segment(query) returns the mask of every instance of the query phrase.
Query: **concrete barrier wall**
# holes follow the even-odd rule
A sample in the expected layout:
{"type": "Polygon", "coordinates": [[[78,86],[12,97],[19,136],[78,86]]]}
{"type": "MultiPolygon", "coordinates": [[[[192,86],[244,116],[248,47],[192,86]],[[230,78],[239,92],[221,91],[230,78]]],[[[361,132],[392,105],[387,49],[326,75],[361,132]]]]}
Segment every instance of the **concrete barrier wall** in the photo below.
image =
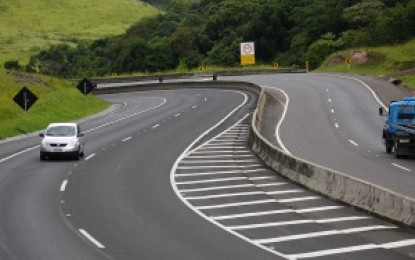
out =
{"type": "Polygon", "coordinates": [[[188,88],[189,89],[213,88],[218,89],[224,89],[243,90],[253,92],[259,95],[261,92],[261,88],[253,83],[233,81],[212,81],[192,82],[187,82],[161,83],[142,84],[123,86],[109,87],[92,89],[94,94],[107,94],[125,92],[138,91],[161,90],[168,90],[188,88]]]}
{"type": "Polygon", "coordinates": [[[268,102],[277,102],[275,99],[275,93],[271,94],[264,90],[259,99],[258,106],[254,114],[252,124],[250,138],[250,144],[253,150],[267,165],[278,173],[301,185],[306,187],[311,190],[326,196],[332,199],[338,200],[398,223],[410,226],[415,228],[415,201],[412,199],[348,175],[328,169],[303,160],[294,156],[288,155],[264,138],[261,134],[262,117],[268,102]]]}

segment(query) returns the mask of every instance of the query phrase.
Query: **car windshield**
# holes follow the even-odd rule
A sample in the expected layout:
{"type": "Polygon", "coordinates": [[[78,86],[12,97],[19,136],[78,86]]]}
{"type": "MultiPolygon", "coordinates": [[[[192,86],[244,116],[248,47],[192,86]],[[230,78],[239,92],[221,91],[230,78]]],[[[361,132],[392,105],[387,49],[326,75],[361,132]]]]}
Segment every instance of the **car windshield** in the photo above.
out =
{"type": "Polygon", "coordinates": [[[415,122],[415,106],[411,105],[407,105],[399,107],[398,111],[397,120],[398,118],[398,123],[405,124],[414,124],[415,122]]]}
{"type": "Polygon", "coordinates": [[[74,126],[55,126],[47,129],[46,135],[49,136],[74,136],[76,131],[74,126]]]}

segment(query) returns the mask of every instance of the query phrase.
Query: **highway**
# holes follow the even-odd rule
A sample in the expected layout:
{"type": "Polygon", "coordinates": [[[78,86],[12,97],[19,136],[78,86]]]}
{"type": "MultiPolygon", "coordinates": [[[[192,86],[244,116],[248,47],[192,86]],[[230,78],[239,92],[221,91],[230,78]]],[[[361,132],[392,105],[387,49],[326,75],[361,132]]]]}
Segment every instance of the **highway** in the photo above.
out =
{"type": "MultiPolygon", "coordinates": [[[[415,233],[305,190],[276,175],[264,166],[249,149],[246,144],[250,117],[257,100],[252,93],[223,90],[184,90],[134,92],[101,96],[118,105],[108,114],[94,118],[81,124],[86,134],[86,156],[82,161],[54,160],[43,162],[39,160],[37,144],[41,138],[33,137],[0,144],[0,259],[311,259],[410,259],[415,257],[415,233]]],[[[412,176],[391,163],[400,163],[412,171],[411,160],[399,161],[384,153],[379,139],[369,131],[382,126],[382,119],[377,117],[378,105],[368,91],[352,81],[316,75],[274,75],[263,76],[230,77],[225,79],[252,81],[262,86],[283,90],[290,99],[286,117],[280,128],[280,138],[290,152],[301,157],[339,170],[345,169],[354,174],[374,175],[368,166],[377,165],[380,174],[392,173],[412,176]],[[351,102],[357,111],[363,104],[362,121],[367,117],[375,118],[360,129],[346,122],[357,112],[348,106],[351,102]],[[362,165],[349,164],[360,157],[362,165]],[[380,163],[382,155],[387,162],[380,163]],[[323,131],[323,137],[316,136],[323,131]]]]}
{"type": "MultiPolygon", "coordinates": [[[[381,137],[381,133],[385,118],[378,116],[378,108],[381,106],[375,98],[372,92],[361,82],[355,79],[317,74],[298,75],[286,74],[280,75],[262,76],[230,77],[225,79],[248,81],[285,93],[289,101],[285,118],[281,125],[279,133],[281,141],[290,153],[306,160],[328,168],[348,174],[386,188],[403,195],[415,198],[415,159],[397,159],[392,155],[386,153],[381,137]]],[[[383,98],[383,103],[387,105],[394,98],[399,98],[404,94],[397,88],[390,87],[386,89],[379,87],[377,95],[383,98]]],[[[276,123],[270,127],[266,137],[278,145],[275,131],[276,123]]],[[[383,83],[374,81],[373,85],[383,83]]]]}

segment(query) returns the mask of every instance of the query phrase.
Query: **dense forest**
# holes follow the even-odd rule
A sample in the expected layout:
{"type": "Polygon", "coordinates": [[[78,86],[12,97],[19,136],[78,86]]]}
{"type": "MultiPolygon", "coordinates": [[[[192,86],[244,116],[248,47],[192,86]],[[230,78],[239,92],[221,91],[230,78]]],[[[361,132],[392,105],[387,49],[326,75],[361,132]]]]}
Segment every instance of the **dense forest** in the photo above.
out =
{"type": "Polygon", "coordinates": [[[308,60],[312,69],[319,66],[327,55],[341,49],[365,46],[374,46],[400,43],[415,37],[415,0],[295,0],[192,0],[150,1],[145,2],[162,6],[164,11],[158,15],[141,20],[129,28],[123,35],[101,39],[91,42],[80,43],[76,46],[62,44],[53,46],[31,57],[30,62],[24,69],[60,77],[99,76],[115,73],[146,72],[155,72],[181,68],[193,69],[201,65],[234,66],[239,65],[239,43],[254,40],[257,64],[271,64],[275,61],[284,66],[303,67],[304,61],[308,60]]]}

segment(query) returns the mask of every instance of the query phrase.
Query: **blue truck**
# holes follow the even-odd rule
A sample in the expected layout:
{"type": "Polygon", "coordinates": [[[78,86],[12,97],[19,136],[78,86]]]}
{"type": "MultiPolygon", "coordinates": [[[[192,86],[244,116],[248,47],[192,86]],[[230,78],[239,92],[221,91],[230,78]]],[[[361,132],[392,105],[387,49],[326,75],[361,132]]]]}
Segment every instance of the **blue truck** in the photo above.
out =
{"type": "Polygon", "coordinates": [[[389,106],[389,110],[386,114],[383,108],[379,108],[379,114],[382,116],[386,116],[385,125],[383,129],[382,137],[387,153],[394,153],[397,158],[400,158],[415,155],[415,97],[405,97],[398,101],[392,101],[389,106]]]}

